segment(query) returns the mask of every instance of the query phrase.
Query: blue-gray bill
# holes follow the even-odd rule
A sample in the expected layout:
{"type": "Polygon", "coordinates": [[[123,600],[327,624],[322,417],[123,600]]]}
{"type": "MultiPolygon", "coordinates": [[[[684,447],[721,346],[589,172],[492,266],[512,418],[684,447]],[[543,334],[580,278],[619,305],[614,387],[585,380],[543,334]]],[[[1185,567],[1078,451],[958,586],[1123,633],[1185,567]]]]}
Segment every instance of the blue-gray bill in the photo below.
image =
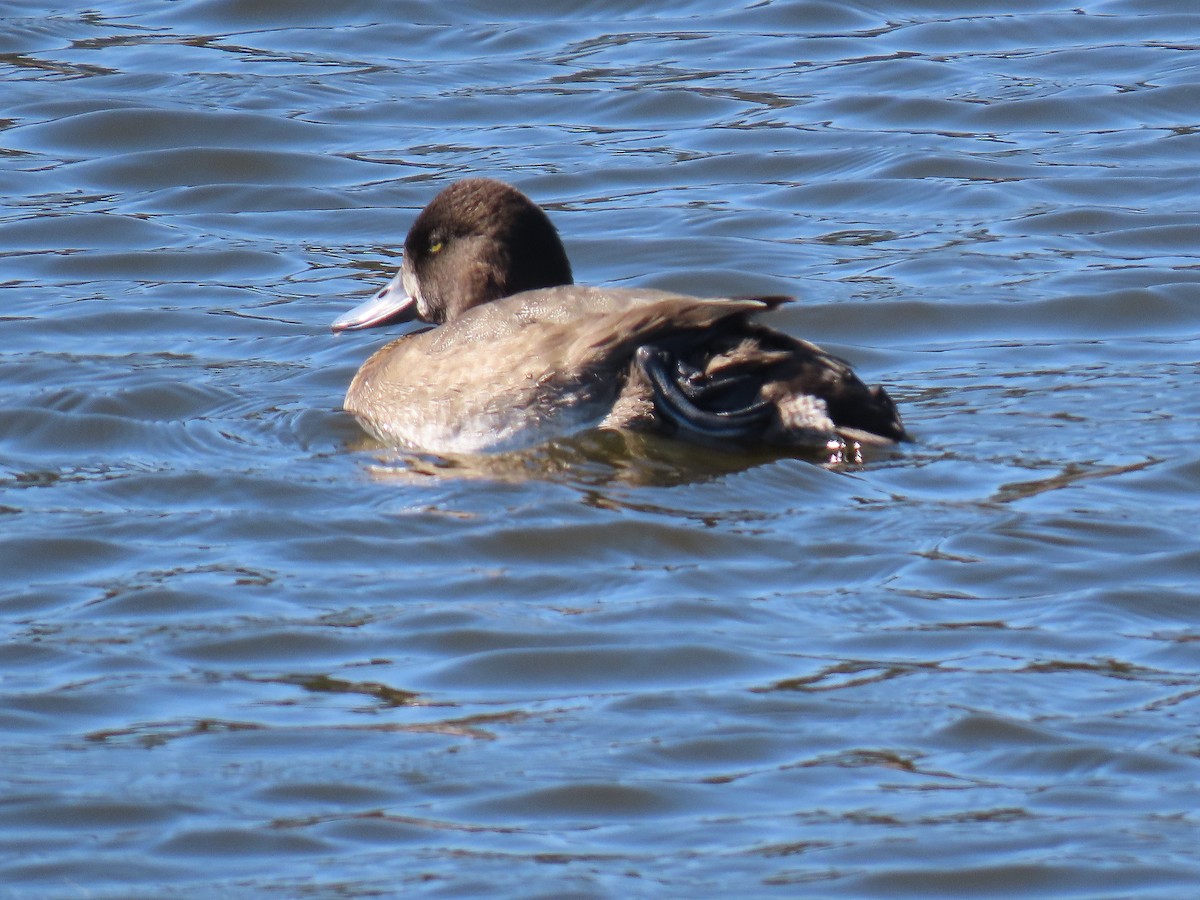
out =
{"type": "Polygon", "coordinates": [[[409,321],[417,316],[417,306],[415,300],[408,295],[403,283],[402,273],[398,273],[393,279],[366,301],[338,317],[330,326],[334,333],[351,330],[361,330],[409,321]]]}

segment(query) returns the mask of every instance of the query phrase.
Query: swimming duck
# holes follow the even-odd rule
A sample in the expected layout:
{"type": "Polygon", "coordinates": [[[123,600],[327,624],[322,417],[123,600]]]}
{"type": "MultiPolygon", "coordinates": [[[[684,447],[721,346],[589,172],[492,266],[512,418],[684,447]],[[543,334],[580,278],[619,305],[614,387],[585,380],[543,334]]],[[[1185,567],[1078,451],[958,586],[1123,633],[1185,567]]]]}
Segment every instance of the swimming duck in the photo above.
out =
{"type": "Polygon", "coordinates": [[[843,359],[753,321],[755,316],[788,301],[783,297],[698,298],[660,290],[576,286],[560,236],[544,211],[516,188],[493,179],[469,178],[446,186],[418,215],[405,239],[402,267],[393,280],[370,299],[333,322],[334,332],[362,329],[416,318],[433,326],[389,342],[362,365],[349,387],[343,406],[380,440],[406,449],[453,454],[517,450],[593,427],[657,432],[707,444],[826,450],[852,443],[887,444],[907,438],[895,406],[883,388],[866,386],[843,359]]]}

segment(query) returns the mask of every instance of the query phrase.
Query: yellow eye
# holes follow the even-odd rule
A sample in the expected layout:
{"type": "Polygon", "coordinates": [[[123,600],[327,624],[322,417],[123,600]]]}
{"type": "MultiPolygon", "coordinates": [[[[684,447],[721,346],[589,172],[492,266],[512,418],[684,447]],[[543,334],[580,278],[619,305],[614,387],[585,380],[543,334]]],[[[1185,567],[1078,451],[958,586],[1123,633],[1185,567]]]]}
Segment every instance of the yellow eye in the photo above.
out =
{"type": "Polygon", "coordinates": [[[438,240],[432,243],[429,248],[429,253],[434,254],[438,253],[443,249],[444,245],[443,241],[438,240]]]}

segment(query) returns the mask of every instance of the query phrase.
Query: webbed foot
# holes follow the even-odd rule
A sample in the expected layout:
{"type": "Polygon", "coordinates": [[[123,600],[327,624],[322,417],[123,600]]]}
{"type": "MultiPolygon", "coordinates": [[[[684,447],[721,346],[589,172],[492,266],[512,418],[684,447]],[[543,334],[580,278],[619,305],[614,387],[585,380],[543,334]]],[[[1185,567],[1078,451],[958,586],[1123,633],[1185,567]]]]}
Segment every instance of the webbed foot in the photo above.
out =
{"type": "Polygon", "coordinates": [[[673,361],[670,353],[658,347],[643,344],[635,353],[636,364],[652,387],[656,409],[679,427],[711,437],[726,439],[750,438],[758,436],[774,414],[773,404],[767,400],[728,410],[707,410],[699,405],[706,397],[731,386],[736,378],[710,378],[700,370],[680,360],[673,361]]]}

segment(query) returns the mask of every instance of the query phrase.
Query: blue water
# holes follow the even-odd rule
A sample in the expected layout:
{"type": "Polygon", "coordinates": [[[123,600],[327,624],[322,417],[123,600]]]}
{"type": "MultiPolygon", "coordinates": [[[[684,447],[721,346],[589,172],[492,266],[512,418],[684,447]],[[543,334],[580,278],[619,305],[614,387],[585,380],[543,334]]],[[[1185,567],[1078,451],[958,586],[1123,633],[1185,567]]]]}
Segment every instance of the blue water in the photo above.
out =
{"type": "Polygon", "coordinates": [[[1200,883],[1200,451],[1200,15],[1184,0],[1089,5],[769,2],[440,3],[142,0],[73,8],[0,0],[0,795],[0,897],[357,896],[1189,897],[1200,883]],[[387,281],[411,218],[444,185],[467,174],[504,178],[543,203],[561,230],[579,280],[716,294],[787,293],[800,298],[770,324],[838,352],[895,396],[916,443],[843,465],[591,436],[521,458],[461,460],[398,456],[372,442],[339,407],[352,373],[390,334],[330,335],[328,322],[387,281]]]}

